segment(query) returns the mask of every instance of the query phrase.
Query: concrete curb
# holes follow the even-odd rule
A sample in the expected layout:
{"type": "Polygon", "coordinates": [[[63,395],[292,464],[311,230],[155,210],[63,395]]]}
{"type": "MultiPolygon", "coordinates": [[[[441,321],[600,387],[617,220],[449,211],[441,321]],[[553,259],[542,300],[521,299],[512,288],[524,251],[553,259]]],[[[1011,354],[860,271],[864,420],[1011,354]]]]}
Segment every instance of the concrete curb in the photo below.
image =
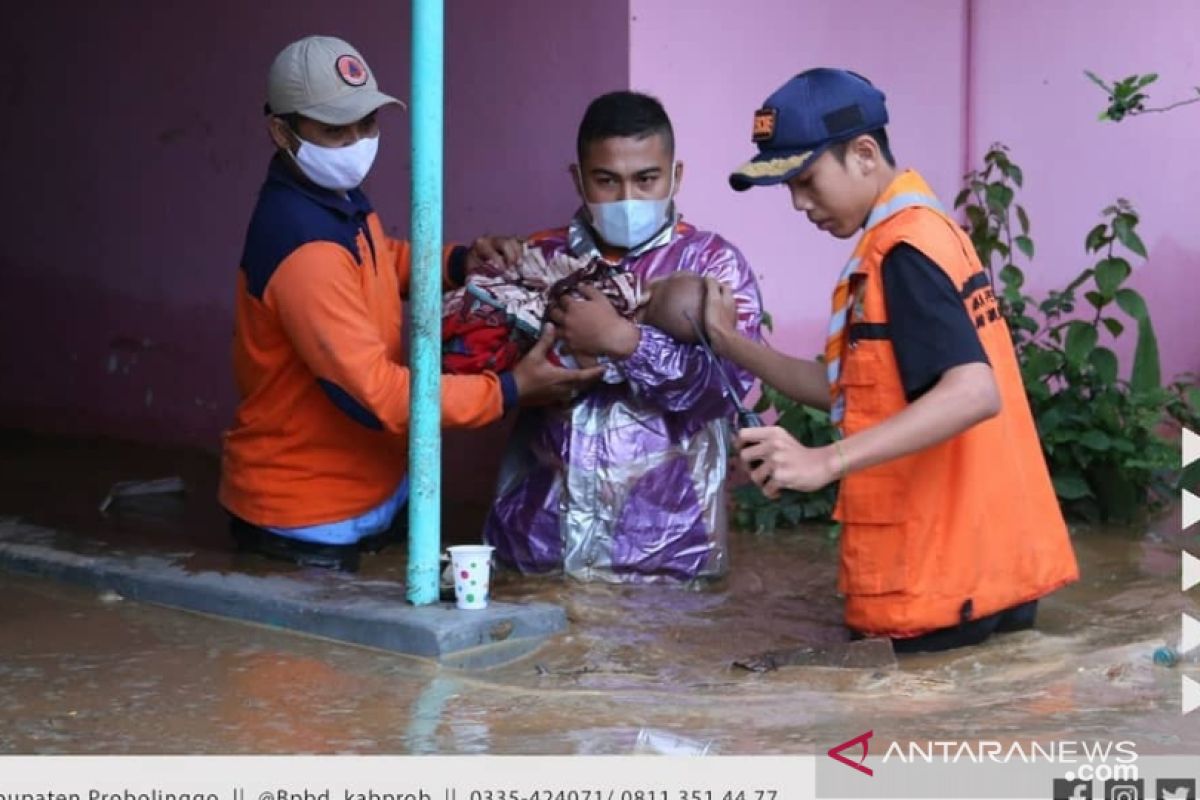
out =
{"type": "Polygon", "coordinates": [[[302,579],[288,576],[258,576],[237,572],[191,571],[180,567],[172,556],[104,550],[75,541],[63,533],[0,517],[0,569],[115,592],[130,599],[241,620],[435,660],[448,666],[482,668],[508,662],[534,651],[547,637],[566,629],[566,615],[562,608],[547,604],[518,605],[495,603],[480,611],[462,611],[447,603],[415,608],[406,602],[403,587],[392,582],[365,580],[352,575],[315,569],[304,572],[302,579]]]}

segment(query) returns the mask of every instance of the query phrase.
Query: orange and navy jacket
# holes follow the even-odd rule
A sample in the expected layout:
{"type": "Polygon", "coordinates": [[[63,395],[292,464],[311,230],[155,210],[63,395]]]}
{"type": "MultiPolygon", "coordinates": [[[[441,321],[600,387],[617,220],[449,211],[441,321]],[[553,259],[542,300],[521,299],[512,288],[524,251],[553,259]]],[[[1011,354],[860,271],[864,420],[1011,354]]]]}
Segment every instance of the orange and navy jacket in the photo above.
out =
{"type": "MultiPolygon", "coordinates": [[[[379,505],[394,492],[407,471],[410,373],[402,361],[402,303],[410,283],[410,245],[386,235],[366,196],[358,189],[344,195],[318,188],[300,179],[278,155],[272,162],[249,227],[238,276],[233,353],[234,374],[240,399],[232,426],[224,436],[219,502],[230,512],[256,525],[276,527],[306,526],[349,519],[379,505]]],[[[442,424],[452,427],[478,427],[497,420],[517,396],[511,374],[443,376],[441,386],[442,424]]],[[[452,262],[461,267],[464,250],[447,247],[443,260],[447,283],[452,262]]]]}
{"type": "Polygon", "coordinates": [[[1007,325],[969,238],[943,211],[922,177],[907,170],[890,185],[878,202],[868,224],[866,249],[850,281],[855,303],[843,335],[839,386],[845,401],[843,432],[848,438],[900,412],[908,405],[889,331],[883,284],[884,256],[898,244],[907,243],[938,264],[958,289],[993,371],[1002,400],[1000,413],[935,446],[846,476],[841,483],[835,516],[842,522],[840,590],[846,597],[846,625],[860,632],[904,638],[983,617],[1042,596],[1079,578],[1076,560],[1042,452],[1007,325]]]}

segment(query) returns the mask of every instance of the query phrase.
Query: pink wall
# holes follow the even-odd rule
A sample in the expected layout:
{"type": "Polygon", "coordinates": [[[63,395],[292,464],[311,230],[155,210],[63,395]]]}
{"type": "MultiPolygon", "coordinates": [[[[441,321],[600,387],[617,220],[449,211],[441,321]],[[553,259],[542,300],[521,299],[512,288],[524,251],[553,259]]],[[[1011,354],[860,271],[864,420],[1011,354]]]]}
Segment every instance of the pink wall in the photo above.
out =
{"type": "Polygon", "coordinates": [[[1086,67],[1109,77],[1157,70],[1163,76],[1153,90],[1155,101],[1187,98],[1200,81],[1200,6],[1190,0],[1154,0],[1136,7],[1120,2],[935,0],[912,3],[871,0],[851,5],[831,0],[765,0],[736,4],[713,0],[695,0],[684,15],[666,0],[632,0],[631,85],[661,96],[675,121],[686,174],[680,205],[695,223],[716,228],[742,248],[761,277],[765,304],[776,318],[776,343],[786,351],[809,356],[821,348],[831,280],[851,247],[814,230],[792,210],[784,189],[758,189],[741,196],[726,188],[727,171],[755,151],[749,141],[750,115],[766,96],[791,75],[813,65],[845,66],[865,74],[888,94],[893,146],[902,165],[920,168],[946,202],[952,201],[964,173],[995,139],[1007,142],[1024,168],[1028,187],[1022,196],[1033,220],[1037,257],[1028,274],[1037,290],[1063,285],[1085,265],[1081,243],[1102,208],[1119,195],[1133,199],[1143,214],[1143,235],[1152,257],[1133,283],[1146,294],[1163,352],[1164,375],[1200,367],[1200,344],[1193,321],[1200,290],[1193,277],[1200,272],[1200,148],[1200,105],[1112,125],[1095,122],[1104,97],[1082,77],[1086,67]],[[966,45],[968,1],[973,19],[970,50],[966,45]]]}
{"type": "Polygon", "coordinates": [[[447,0],[447,27],[451,38],[447,55],[447,113],[446,236],[463,242],[484,232],[528,234],[551,226],[564,225],[579,202],[566,168],[574,161],[577,126],[590,99],[602,93],[627,87],[629,79],[628,0],[610,0],[566,3],[553,0],[447,0]]]}
{"type": "MultiPolygon", "coordinates": [[[[563,222],[576,203],[566,175],[579,115],[594,94],[627,85],[660,95],[675,121],[686,172],[680,203],[693,222],[720,230],[745,251],[760,274],[782,348],[807,356],[820,349],[830,280],[850,248],[808,227],[778,188],[734,194],[724,182],[729,169],[750,154],[750,113],[784,79],[809,65],[844,65],[863,72],[888,92],[894,143],[902,163],[919,166],[947,201],[967,163],[995,138],[1007,141],[1026,170],[1038,256],[1031,274],[1038,287],[1062,282],[1083,264],[1080,243],[1100,207],[1121,194],[1140,207],[1152,260],[1135,278],[1150,300],[1169,372],[1200,368],[1200,343],[1189,324],[1200,260],[1199,106],[1104,126],[1094,121],[1102,98],[1080,75],[1086,66],[1109,76],[1158,69],[1155,100],[1183,98],[1200,79],[1200,7],[1189,0],[1148,0],[1135,12],[1116,2],[974,2],[971,59],[966,59],[966,0],[865,0],[852,8],[835,0],[692,0],[685,9],[670,1],[449,0],[448,13],[446,233],[461,240],[485,231],[522,233],[563,222]]],[[[132,0],[114,5],[61,3],[15,5],[0,33],[0,104],[8,121],[0,129],[0,179],[10,188],[0,266],[0,418],[3,424],[215,446],[234,408],[228,360],[233,280],[244,230],[269,153],[260,112],[268,62],[287,40],[318,30],[344,36],[362,48],[388,91],[408,95],[408,5],[377,0],[348,4],[293,2],[170,4],[132,0]]],[[[369,189],[387,225],[399,236],[408,228],[408,119],[395,111],[384,119],[384,145],[369,189]]],[[[447,492],[486,495],[501,434],[448,436],[448,470],[471,476],[447,492]]]]}
{"type": "MultiPolygon", "coordinates": [[[[1150,0],[1137,4],[1088,0],[1009,0],[1005,2],[976,3],[974,153],[981,154],[992,140],[1006,141],[1025,172],[1027,188],[1022,194],[1032,223],[1037,252],[1027,274],[1037,288],[1060,287],[1092,261],[1082,249],[1087,231],[1100,221],[1099,212],[1118,196],[1131,199],[1142,215],[1141,234],[1151,256],[1130,280],[1146,296],[1161,348],[1164,378],[1185,370],[1200,370],[1200,340],[1195,317],[1200,303],[1200,104],[1182,107],[1165,114],[1150,114],[1115,123],[1096,121],[1107,99],[1082,73],[1088,68],[1107,79],[1158,71],[1161,79],[1150,87],[1152,106],[1197,96],[1193,87],[1200,84],[1200,5],[1192,0],[1150,0]]],[[[1133,352],[1131,333],[1122,338],[1122,351],[1133,352]]]]}
{"type": "MultiPolygon", "coordinates": [[[[262,116],[266,70],[275,53],[291,39],[319,30],[355,40],[389,89],[406,95],[408,16],[403,5],[376,1],[343,5],[280,2],[159,3],[131,0],[117,4],[58,3],[24,4],[7,11],[0,43],[0,91],[7,121],[0,129],[0,180],[7,188],[6,235],[0,249],[0,295],[7,301],[0,323],[0,416],[3,424],[218,447],[218,433],[232,417],[233,397],[229,358],[235,272],[249,215],[270,154],[262,116]]],[[[397,112],[387,120],[379,166],[380,175],[403,175],[408,135],[404,117],[397,112]]],[[[399,180],[395,189],[379,192],[378,202],[388,219],[403,220],[405,193],[399,180]]]]}
{"type": "Polygon", "coordinates": [[[775,343],[785,351],[808,358],[822,349],[832,283],[852,247],[816,230],[792,208],[785,188],[759,188],[739,195],[728,187],[727,174],[756,151],[749,139],[753,112],[771,92],[796,73],[813,66],[842,66],[862,73],[885,91],[893,124],[893,147],[902,163],[919,166],[937,191],[951,200],[963,164],[963,56],[964,28],[962,0],[924,0],[918,4],[873,0],[851,4],[830,0],[758,0],[742,3],[694,0],[685,14],[666,0],[632,0],[631,73],[633,87],[656,94],[664,101],[677,129],[678,157],[685,162],[685,177],[680,196],[681,208],[693,223],[718,230],[743,250],[761,280],[765,306],[775,318],[775,343]],[[919,57],[901,59],[898,43],[919,57]]]}
{"type": "MultiPolygon", "coordinates": [[[[338,34],[361,48],[386,90],[404,99],[409,93],[409,8],[407,3],[223,2],[169,4],[133,0],[118,4],[53,3],[20,5],[6,12],[0,45],[0,99],[7,121],[0,129],[0,179],[8,188],[5,241],[0,246],[0,296],[7,301],[0,317],[0,424],[219,447],[219,433],[231,420],[234,398],[228,358],[235,273],[248,218],[270,154],[262,119],[266,70],[277,50],[296,37],[315,32],[338,34]]],[[[564,222],[575,205],[567,176],[578,118],[591,95],[628,84],[627,4],[620,1],[573,6],[536,0],[452,0],[448,5],[446,233],[453,238],[488,232],[520,232],[564,222]]],[[[398,236],[408,232],[409,118],[392,110],[383,119],[383,146],[368,189],[388,228],[398,236]]]]}

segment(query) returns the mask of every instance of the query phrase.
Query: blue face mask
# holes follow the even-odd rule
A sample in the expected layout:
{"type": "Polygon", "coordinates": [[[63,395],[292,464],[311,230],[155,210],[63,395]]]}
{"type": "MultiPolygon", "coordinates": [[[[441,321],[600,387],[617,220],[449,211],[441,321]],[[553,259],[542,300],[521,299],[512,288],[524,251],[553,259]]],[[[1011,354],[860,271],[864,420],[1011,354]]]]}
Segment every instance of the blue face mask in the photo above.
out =
{"type": "Polygon", "coordinates": [[[674,192],[675,166],[673,162],[671,169],[671,183],[667,196],[662,199],[631,199],[602,203],[592,203],[585,200],[591,219],[592,225],[605,243],[622,248],[633,248],[649,240],[667,224],[667,214],[672,202],[674,192]]]}

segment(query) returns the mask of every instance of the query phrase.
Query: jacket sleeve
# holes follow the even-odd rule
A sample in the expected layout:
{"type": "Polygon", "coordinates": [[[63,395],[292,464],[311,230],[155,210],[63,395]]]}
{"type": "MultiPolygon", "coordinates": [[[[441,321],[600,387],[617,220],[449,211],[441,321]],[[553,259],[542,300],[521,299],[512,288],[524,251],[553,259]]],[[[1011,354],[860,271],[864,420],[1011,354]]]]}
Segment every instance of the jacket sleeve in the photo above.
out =
{"type": "MultiPolygon", "coordinates": [[[[389,358],[386,345],[371,322],[362,293],[358,266],[349,252],[335,243],[319,241],[303,245],[282,261],[264,295],[264,302],[276,313],[284,333],[317,382],[335,404],[353,418],[366,425],[396,433],[407,431],[409,418],[410,370],[389,358]]],[[[499,376],[487,373],[480,375],[443,376],[441,384],[442,423],[448,427],[477,427],[499,419],[504,409],[504,393],[499,376]]]]}
{"type": "MultiPolygon", "coordinates": [[[[377,240],[384,243],[385,252],[379,261],[385,264],[392,264],[397,276],[402,298],[408,299],[410,291],[412,258],[411,243],[405,240],[389,237],[383,234],[376,218],[372,220],[372,230],[377,234],[377,240]]],[[[454,244],[443,245],[441,261],[443,293],[461,287],[466,280],[466,259],[469,249],[465,246],[454,244]]]]}
{"type": "MultiPolygon", "coordinates": [[[[680,343],[658,329],[640,324],[641,340],[635,352],[617,365],[634,393],[655,403],[668,412],[689,411],[709,419],[732,413],[732,402],[726,397],[721,378],[707,354],[700,345],[680,343]]],[[[698,257],[696,267],[683,266],[705,277],[712,277],[734,289],[737,307],[738,329],[743,336],[760,341],[761,299],[756,280],[743,255],[731,245],[716,236],[698,257]]],[[[721,358],[722,366],[742,399],[753,384],[752,375],[721,358]]]]}

